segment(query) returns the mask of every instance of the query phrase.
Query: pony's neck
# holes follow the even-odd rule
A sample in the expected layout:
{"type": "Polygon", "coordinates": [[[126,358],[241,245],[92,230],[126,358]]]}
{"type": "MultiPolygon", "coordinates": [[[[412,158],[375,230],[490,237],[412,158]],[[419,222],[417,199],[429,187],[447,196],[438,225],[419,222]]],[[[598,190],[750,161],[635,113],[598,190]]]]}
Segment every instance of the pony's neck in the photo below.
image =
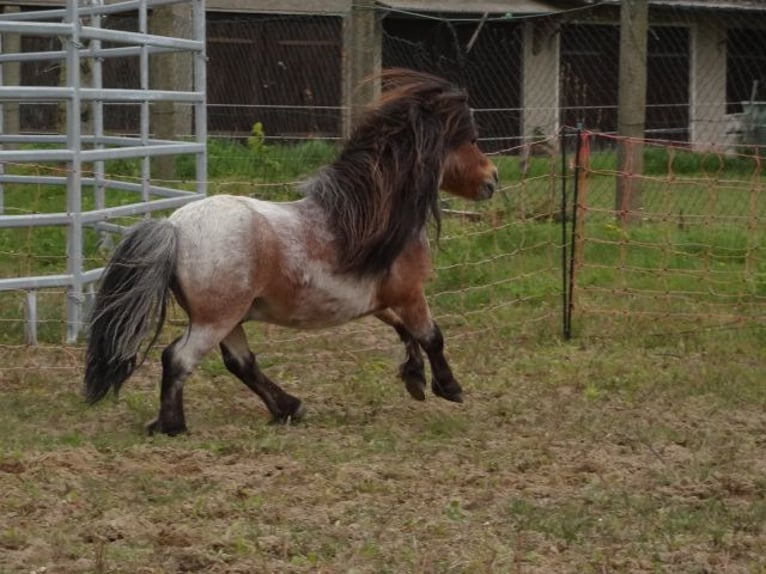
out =
{"type": "Polygon", "coordinates": [[[316,200],[325,212],[338,249],[340,270],[364,275],[385,272],[410,241],[418,240],[431,214],[439,222],[437,197],[442,159],[424,154],[406,146],[396,150],[397,142],[388,141],[377,146],[351,140],[336,161],[319,172],[306,189],[307,193],[316,200]]]}

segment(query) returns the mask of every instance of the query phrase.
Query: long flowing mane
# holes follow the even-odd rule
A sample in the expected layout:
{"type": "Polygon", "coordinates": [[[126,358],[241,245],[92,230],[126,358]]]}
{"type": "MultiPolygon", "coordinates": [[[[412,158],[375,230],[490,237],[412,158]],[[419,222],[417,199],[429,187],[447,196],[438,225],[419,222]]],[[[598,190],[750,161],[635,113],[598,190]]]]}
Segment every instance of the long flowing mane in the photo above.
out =
{"type": "Polygon", "coordinates": [[[362,116],[336,161],[319,172],[307,185],[305,191],[319,202],[328,215],[338,245],[340,270],[362,275],[378,273],[387,270],[413,236],[421,232],[431,216],[436,225],[438,237],[440,218],[437,196],[445,157],[452,149],[475,138],[475,128],[465,92],[439,77],[403,69],[393,69],[382,73],[383,94],[379,102],[362,116]]]}

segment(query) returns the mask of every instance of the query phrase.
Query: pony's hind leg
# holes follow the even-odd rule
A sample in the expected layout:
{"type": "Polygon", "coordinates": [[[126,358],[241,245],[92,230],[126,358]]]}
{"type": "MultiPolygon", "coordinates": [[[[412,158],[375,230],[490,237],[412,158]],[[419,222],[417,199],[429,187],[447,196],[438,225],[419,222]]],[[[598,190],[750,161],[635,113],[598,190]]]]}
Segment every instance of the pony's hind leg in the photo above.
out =
{"type": "Polygon", "coordinates": [[[300,400],[286,392],[263,373],[258,366],[255,356],[249,348],[245,332],[241,325],[237,325],[221,342],[220,346],[224,363],[228,370],[238,378],[262,399],[275,422],[284,422],[301,419],[304,413],[304,408],[300,400]]]}
{"type": "Polygon", "coordinates": [[[397,306],[394,310],[401,319],[404,326],[415,339],[425,352],[431,365],[432,377],[431,387],[434,394],[442,398],[455,402],[463,402],[462,389],[456,380],[444,355],[444,340],[441,330],[433,320],[424,293],[420,293],[405,304],[397,306]]]}
{"type": "Polygon", "coordinates": [[[406,356],[399,369],[399,376],[403,381],[408,392],[414,399],[424,401],[426,384],[424,362],[419,343],[407,329],[400,318],[390,308],[375,314],[377,318],[395,329],[405,347],[406,356]]]}
{"type": "Polygon", "coordinates": [[[150,435],[156,433],[162,433],[173,436],[187,431],[185,419],[183,400],[183,388],[185,380],[202,359],[206,353],[210,351],[223,336],[220,330],[210,327],[191,324],[186,333],[172,342],[162,353],[162,373],[160,399],[160,408],[158,417],[147,425],[147,431],[150,435]]]}

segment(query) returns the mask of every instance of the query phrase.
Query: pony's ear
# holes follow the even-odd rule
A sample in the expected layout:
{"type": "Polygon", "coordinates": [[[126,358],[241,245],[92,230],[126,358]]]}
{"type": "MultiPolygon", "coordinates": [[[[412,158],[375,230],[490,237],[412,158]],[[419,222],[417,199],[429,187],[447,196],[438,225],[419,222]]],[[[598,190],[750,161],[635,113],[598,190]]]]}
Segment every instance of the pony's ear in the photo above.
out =
{"type": "Polygon", "coordinates": [[[453,104],[467,104],[469,97],[467,92],[462,89],[447,92],[443,92],[437,96],[436,100],[441,102],[453,104]]]}

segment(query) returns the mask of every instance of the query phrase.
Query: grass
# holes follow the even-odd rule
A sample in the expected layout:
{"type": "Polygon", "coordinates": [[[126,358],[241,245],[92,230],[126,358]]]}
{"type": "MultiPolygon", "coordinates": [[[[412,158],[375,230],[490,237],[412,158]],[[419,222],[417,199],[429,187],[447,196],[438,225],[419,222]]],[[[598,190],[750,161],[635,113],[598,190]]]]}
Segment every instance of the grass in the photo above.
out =
{"type": "MultiPolygon", "coordinates": [[[[272,427],[262,404],[211,355],[187,382],[185,394],[190,434],[175,438],[145,436],[143,427],[158,411],[159,348],[126,385],[119,400],[87,408],[80,399],[83,348],[63,345],[61,292],[39,294],[42,347],[21,347],[23,294],[2,295],[0,306],[0,573],[218,572],[629,573],[765,572],[766,568],[766,386],[766,329],[761,322],[766,272],[761,193],[735,184],[749,168],[734,164],[717,173],[720,189],[689,172],[685,182],[646,183],[647,218],[628,230],[615,225],[606,212],[614,186],[606,154],[589,178],[589,210],[576,291],[575,339],[560,340],[561,234],[550,162],[535,158],[525,179],[514,178],[515,158],[498,159],[506,189],[495,201],[477,205],[446,198],[448,209],[477,212],[479,216],[446,215],[428,298],[444,332],[449,360],[465,389],[466,403],[457,405],[429,396],[424,404],[411,401],[395,374],[403,353],[395,332],[369,319],[334,330],[298,333],[257,324],[246,327],[263,369],[308,405],[305,423],[272,427]]],[[[272,149],[250,149],[221,142],[214,156],[240,170],[217,179],[214,189],[282,199],[292,192],[280,186],[265,186],[269,160],[279,161],[285,182],[324,160],[325,147],[294,162],[272,149]]],[[[0,271],[55,271],[59,265],[60,236],[0,234],[0,271]]],[[[9,205],[32,197],[34,210],[56,210],[57,195],[46,189],[8,191],[9,205]]],[[[93,236],[86,243],[94,265],[103,257],[93,236]]],[[[171,323],[162,336],[167,343],[181,327],[171,323]]]]}
{"type": "Polygon", "coordinates": [[[180,438],[145,437],[141,427],[157,408],[158,361],[152,360],[129,382],[119,403],[87,408],[79,400],[80,355],[59,349],[11,350],[13,363],[31,360],[60,367],[55,378],[39,370],[4,370],[0,395],[0,486],[3,490],[0,572],[27,572],[44,567],[57,572],[205,571],[370,572],[699,572],[702,568],[761,573],[766,547],[762,433],[766,400],[762,384],[766,355],[747,332],[726,332],[724,337],[669,338],[651,347],[619,341],[515,344],[511,353],[502,339],[457,331],[447,332],[448,353],[468,392],[466,404],[458,406],[430,397],[425,404],[411,402],[394,375],[398,347],[392,334],[371,324],[365,328],[393,346],[389,350],[355,351],[356,336],[345,334],[288,349],[269,371],[310,406],[307,421],[290,427],[268,426],[264,408],[243,386],[219,371],[214,357],[187,384],[187,412],[192,433],[180,438]]]}

